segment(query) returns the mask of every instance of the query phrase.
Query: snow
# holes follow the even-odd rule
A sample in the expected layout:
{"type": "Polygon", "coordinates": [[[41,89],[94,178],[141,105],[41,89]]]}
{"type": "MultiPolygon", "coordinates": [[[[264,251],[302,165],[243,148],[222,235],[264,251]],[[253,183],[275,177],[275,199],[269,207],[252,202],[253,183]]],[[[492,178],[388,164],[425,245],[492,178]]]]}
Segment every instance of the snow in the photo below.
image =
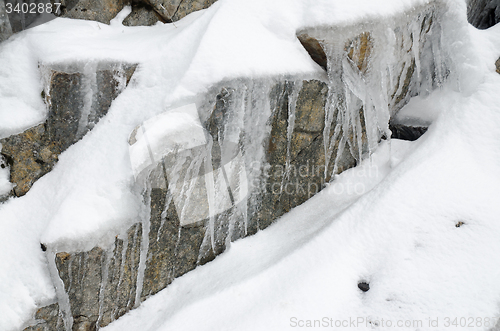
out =
{"type": "MultiPolygon", "coordinates": [[[[275,225],[249,238],[234,243],[229,251],[209,264],[188,273],[105,330],[289,330],[292,317],[305,321],[326,317],[337,319],[362,318],[401,320],[423,319],[427,331],[427,318],[464,317],[499,317],[500,293],[499,234],[497,190],[499,182],[500,77],[494,71],[494,63],[500,52],[500,26],[480,32],[465,24],[465,4],[460,1],[446,1],[450,15],[444,23],[443,40],[462,40],[451,45],[448,54],[453,56],[459,76],[425,99],[413,99],[401,115],[407,118],[432,124],[428,132],[415,143],[392,141],[359,166],[340,175],[327,189],[280,219],[275,225]],[[370,281],[371,290],[363,295],[356,286],[360,280],[370,281]]],[[[130,85],[114,102],[107,116],[83,139],[63,153],[55,169],[35,183],[26,196],[0,204],[0,330],[19,330],[38,307],[53,301],[56,296],[40,241],[50,246],[52,250],[86,250],[98,244],[106,247],[116,234],[141,218],[140,197],[134,186],[134,172],[129,160],[129,134],[141,123],[172,108],[193,102],[194,97],[219,81],[242,77],[260,78],[278,75],[311,77],[325,74],[304,50],[294,35],[300,29],[332,24],[345,25],[369,19],[385,19],[428,1],[420,0],[335,1],[319,0],[220,0],[209,9],[191,14],[175,24],[160,24],[150,27],[126,27],[119,24],[130,8],[126,8],[109,26],[89,21],[58,19],[15,35],[0,45],[0,138],[15,134],[44,121],[47,111],[40,95],[45,81],[37,67],[102,61],[140,63],[130,85]]],[[[0,194],[7,189],[6,170],[0,170],[0,194]]],[[[365,322],[359,329],[369,329],[365,322]]]]}
{"type": "MultiPolygon", "coordinates": [[[[6,161],[0,155],[0,197],[4,196],[10,192],[12,188],[12,184],[10,182],[10,169],[6,161]]],[[[1,143],[0,145],[0,151],[1,149],[1,143]]]]}
{"type": "Polygon", "coordinates": [[[185,106],[169,110],[146,121],[139,127],[135,130],[133,134],[135,142],[130,145],[130,157],[132,166],[136,177],[149,166],[161,161],[162,157],[176,151],[181,151],[208,144],[204,132],[204,130],[199,118],[197,109],[195,104],[190,104],[185,106]]]}
{"type": "Polygon", "coordinates": [[[459,97],[459,93],[448,89],[443,89],[437,91],[431,95],[426,97],[421,96],[417,96],[411,99],[409,103],[398,112],[394,118],[394,122],[411,126],[427,126],[434,122],[439,117],[440,113],[446,106],[446,102],[450,101],[445,97],[453,94],[459,97]]]}
{"type": "MultiPolygon", "coordinates": [[[[497,196],[500,148],[498,144],[500,113],[498,90],[500,79],[496,74],[487,74],[484,82],[473,95],[466,97],[448,94],[447,108],[423,138],[415,142],[392,142],[391,168],[383,163],[385,148],[376,153],[371,164],[368,160],[360,167],[345,172],[324,191],[280,219],[278,223],[252,237],[236,242],[229,251],[212,262],[176,280],[166,289],[104,330],[228,330],[289,330],[299,321],[331,319],[338,321],[361,320],[355,327],[360,330],[373,329],[367,321],[385,321],[385,326],[377,329],[388,330],[387,323],[422,321],[422,327],[407,328],[414,330],[444,330],[448,318],[498,319],[499,284],[500,268],[498,262],[500,226],[497,220],[500,209],[497,196]],[[355,190],[357,183],[364,184],[369,192],[364,194],[336,195],[348,182],[355,190]],[[370,292],[362,293],[356,286],[361,280],[370,282],[370,292]],[[370,173],[365,168],[371,165],[379,169],[373,178],[356,175],[370,173]],[[429,327],[429,319],[438,320],[440,327],[429,327]],[[457,227],[458,221],[465,224],[457,227]]],[[[474,330],[489,330],[484,326],[474,330]]]]}

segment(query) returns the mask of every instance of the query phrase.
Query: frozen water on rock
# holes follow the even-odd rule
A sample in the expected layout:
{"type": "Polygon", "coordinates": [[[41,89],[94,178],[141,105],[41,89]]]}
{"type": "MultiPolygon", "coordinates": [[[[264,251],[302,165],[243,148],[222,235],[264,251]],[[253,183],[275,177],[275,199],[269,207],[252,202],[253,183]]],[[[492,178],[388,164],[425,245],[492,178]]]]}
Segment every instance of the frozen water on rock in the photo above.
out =
{"type": "Polygon", "coordinates": [[[328,79],[329,89],[326,109],[324,138],[327,170],[330,163],[334,161],[333,174],[337,174],[340,157],[344,149],[348,149],[358,162],[372,154],[380,140],[390,138],[389,119],[408,102],[411,97],[418,95],[425,97],[434,89],[441,87],[448,74],[449,59],[442,56],[443,48],[440,18],[444,9],[442,3],[434,2],[433,4],[414,8],[411,12],[396,16],[390,20],[375,21],[354,26],[343,27],[306,29],[307,33],[320,40],[328,58],[328,79]],[[336,148],[337,152],[335,159],[331,159],[336,148]],[[332,122],[336,124],[332,133],[332,122]]]}
{"type": "MultiPolygon", "coordinates": [[[[112,59],[130,63],[140,63],[136,78],[115,102],[108,116],[84,139],[62,155],[56,169],[38,182],[25,198],[12,200],[0,207],[0,221],[3,225],[1,284],[5,296],[0,297],[0,306],[7,319],[0,319],[0,328],[16,330],[37,306],[55,298],[49,276],[45,275],[46,261],[39,248],[40,238],[58,246],[53,249],[85,250],[100,242],[100,233],[113,234],[137,221],[137,213],[144,226],[138,283],[142,284],[149,237],[149,216],[129,194],[134,177],[127,160],[127,137],[137,125],[175,105],[196,102],[201,122],[207,122],[214,105],[199,101],[208,87],[225,79],[232,82],[224,87],[235,96],[229,104],[228,119],[223,135],[211,141],[212,151],[218,143],[226,153],[222,157],[227,179],[213,171],[214,190],[230,187],[234,199],[248,202],[234,204],[226,246],[247,230],[247,217],[260,202],[258,193],[263,181],[261,166],[266,151],[262,143],[270,129],[269,119],[273,111],[268,95],[275,81],[263,77],[286,75],[311,75],[321,70],[308,56],[295,37],[297,30],[308,26],[352,24],[361,18],[374,18],[384,21],[380,26],[359,24],[359,29],[345,28],[338,38],[355,37],[366,31],[373,31],[374,48],[367,72],[360,71],[354,60],[345,58],[343,40],[336,50],[327,48],[329,57],[340,59],[329,70],[330,93],[326,124],[339,123],[336,127],[324,129],[325,149],[332,158],[331,163],[338,162],[335,149],[351,149],[360,161],[373,150],[380,138],[388,133],[386,125],[393,109],[408,100],[392,103],[392,96],[403,92],[402,77],[414,67],[420,72],[414,89],[424,96],[455,72],[463,76],[457,90],[474,91],[470,73],[478,69],[466,61],[470,54],[461,50],[458,42],[448,51],[449,44],[461,37],[468,37],[454,11],[442,20],[436,18],[431,39],[419,40],[404,32],[404,37],[395,32],[394,26],[407,24],[403,16],[393,19],[393,15],[428,1],[398,0],[370,1],[229,1],[221,0],[210,9],[190,16],[173,26],[160,24],[150,27],[97,26],[95,22],[59,19],[15,36],[0,46],[0,81],[0,136],[5,137],[44,121],[47,112],[39,93],[44,86],[37,64],[102,61],[112,59]],[[447,63],[451,55],[469,66],[470,70],[451,70],[447,63]],[[377,46],[392,51],[404,44],[406,51],[377,53],[377,46]],[[363,124],[367,125],[365,144],[359,144],[363,124]],[[235,81],[235,77],[252,77],[249,81],[235,81]],[[336,99],[332,90],[346,97],[336,99]],[[399,68],[401,56],[408,60],[399,68]],[[448,25],[439,33],[439,24],[448,25]],[[360,106],[367,110],[360,114],[360,106]]],[[[218,240],[215,222],[213,232],[207,231],[203,249],[209,251],[218,240]]],[[[316,216],[326,212],[344,197],[336,196],[317,207],[316,216]]],[[[62,310],[69,312],[69,304],[64,304],[64,292],[57,288],[57,273],[52,282],[56,287],[62,310]]],[[[261,233],[270,249],[286,242],[261,233]]],[[[309,222],[299,227],[300,232],[313,233],[319,224],[309,222]]],[[[193,175],[205,166],[201,157],[188,169],[193,175]]],[[[285,256],[298,246],[294,241],[279,253],[285,256]]],[[[255,275],[276,263],[267,261],[265,266],[255,267],[255,275]]],[[[226,271],[239,278],[238,263],[226,271]]],[[[250,261],[267,256],[251,250],[250,261]]],[[[423,21],[421,17],[410,29],[415,33],[423,21]]],[[[185,195],[195,186],[185,184],[185,195]]],[[[311,218],[310,212],[301,214],[298,218],[311,218]]],[[[144,205],[149,205],[149,195],[146,191],[144,205]]],[[[71,324],[71,314],[66,313],[67,325],[71,324]]],[[[288,137],[294,127],[289,126],[288,137]]]]}

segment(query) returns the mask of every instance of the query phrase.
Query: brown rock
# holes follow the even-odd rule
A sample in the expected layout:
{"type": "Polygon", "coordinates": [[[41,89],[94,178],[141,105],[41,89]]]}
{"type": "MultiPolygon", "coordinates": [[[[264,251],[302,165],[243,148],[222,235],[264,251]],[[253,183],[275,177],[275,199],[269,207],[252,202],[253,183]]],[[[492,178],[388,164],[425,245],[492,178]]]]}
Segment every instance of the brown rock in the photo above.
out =
{"type": "Polygon", "coordinates": [[[0,140],[2,147],[1,154],[9,160],[11,164],[10,170],[11,174],[10,181],[14,184],[13,195],[22,196],[27,193],[35,181],[52,170],[58,160],[58,156],[73,144],[82,138],[107,113],[112,101],[120,94],[120,75],[127,84],[135,69],[136,65],[118,65],[113,69],[96,70],[96,84],[91,107],[91,111],[87,118],[82,119],[82,110],[84,106],[85,90],[82,73],[68,73],[60,71],[52,71],[49,88],[50,95],[42,93],[49,110],[46,122],[27,130],[23,133],[6,138],[0,140]],[[86,126],[80,129],[81,121],[85,121],[86,126]]]}
{"type": "Polygon", "coordinates": [[[91,20],[107,24],[118,14],[129,1],[127,0],[102,0],[98,1],[90,0],[61,0],[61,16],[67,18],[87,20],[91,20]]]}
{"type": "Polygon", "coordinates": [[[298,35],[298,38],[301,43],[314,61],[319,65],[326,71],[327,69],[327,57],[323,48],[320,43],[317,39],[313,38],[306,33],[298,35]]]}
{"type": "Polygon", "coordinates": [[[217,0],[144,0],[162,17],[164,21],[169,22],[177,21],[181,19],[191,13],[196,11],[210,7],[217,0]]]}
{"type": "Polygon", "coordinates": [[[150,26],[155,24],[159,21],[168,22],[160,16],[151,6],[145,3],[141,2],[133,2],[132,5],[132,12],[123,20],[122,24],[126,26],[150,26]]]}
{"type": "Polygon", "coordinates": [[[308,81],[304,81],[303,86],[298,96],[295,112],[295,130],[303,132],[322,132],[325,124],[325,106],[328,90],[328,86],[324,83],[317,80],[312,80],[308,81]]]}
{"type": "Polygon", "coordinates": [[[353,61],[361,72],[365,73],[368,67],[370,57],[372,53],[373,48],[373,44],[370,32],[365,32],[351,40],[346,44],[346,50],[348,58],[353,61]]]}

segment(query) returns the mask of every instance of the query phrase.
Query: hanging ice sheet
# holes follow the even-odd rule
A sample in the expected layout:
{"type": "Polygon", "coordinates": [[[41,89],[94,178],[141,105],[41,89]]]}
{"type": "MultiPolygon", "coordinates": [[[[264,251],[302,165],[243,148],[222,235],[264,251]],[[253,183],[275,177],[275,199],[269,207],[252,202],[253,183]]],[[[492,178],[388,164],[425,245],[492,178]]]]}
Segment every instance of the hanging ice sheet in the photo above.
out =
{"type": "Polygon", "coordinates": [[[233,152],[224,156],[220,166],[214,169],[212,162],[212,138],[202,126],[195,103],[182,107],[170,110],[148,120],[134,130],[130,139],[130,157],[136,180],[144,180],[155,167],[160,164],[163,169],[167,183],[158,180],[155,184],[165,188],[168,186],[169,192],[173,199],[180,221],[181,226],[187,225],[211,218],[229,209],[246,198],[248,187],[243,157],[237,143],[231,148],[225,148],[233,152]]]}

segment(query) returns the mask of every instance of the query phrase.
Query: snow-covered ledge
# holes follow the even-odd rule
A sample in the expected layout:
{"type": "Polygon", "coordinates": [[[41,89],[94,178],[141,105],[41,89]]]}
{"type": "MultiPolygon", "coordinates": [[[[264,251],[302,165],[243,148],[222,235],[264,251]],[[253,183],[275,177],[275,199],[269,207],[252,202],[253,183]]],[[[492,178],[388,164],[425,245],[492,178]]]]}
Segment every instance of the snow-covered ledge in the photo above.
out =
{"type": "MultiPolygon", "coordinates": [[[[212,259],[229,247],[232,241],[265,228],[277,218],[321,190],[334,175],[358,164],[374,152],[381,140],[389,139],[390,132],[388,126],[390,118],[414,96],[428,93],[440,86],[449,74],[450,67],[441,40],[444,5],[437,1],[391,15],[391,19],[370,19],[358,23],[301,27],[297,33],[301,42],[319,65],[313,75],[293,75],[260,79],[237,78],[219,82],[193,99],[208,140],[209,148],[195,146],[182,154],[179,162],[169,152],[157,160],[157,166],[137,187],[143,186],[144,208],[139,221],[131,227],[113,235],[115,239],[86,251],[66,240],[59,243],[56,236],[44,243],[58,295],[58,305],[51,306],[59,317],[50,321],[68,329],[88,330],[105,326],[165,287],[175,278],[212,259]],[[186,216],[179,196],[206,204],[210,211],[210,201],[189,195],[210,191],[208,187],[192,191],[191,180],[174,182],[168,172],[181,175],[187,171],[196,171],[210,161],[210,168],[224,169],[223,155],[228,153],[240,159],[239,174],[245,171],[245,180],[252,181],[247,188],[248,192],[230,206],[199,220],[185,220],[186,216]],[[289,184],[296,183],[310,189],[301,198],[297,192],[288,193],[289,184]],[[319,171],[310,176],[296,175],[296,171],[306,165],[319,171]],[[320,52],[327,64],[315,57],[314,52],[320,52]],[[276,177],[274,172],[279,168],[283,173],[276,177]],[[327,70],[321,74],[320,66],[327,70]],[[179,186],[173,191],[172,184],[179,186]]],[[[215,184],[224,171],[214,177],[215,184]]]]}
{"type": "MultiPolygon", "coordinates": [[[[0,134],[9,136],[14,126],[28,128],[47,119],[47,113],[40,96],[41,88],[38,64],[92,63],[102,61],[140,64],[130,84],[113,102],[108,113],[89,134],[61,154],[57,166],[39,180],[25,196],[5,202],[0,211],[5,226],[4,239],[23,232],[23,241],[0,240],[6,261],[19,261],[0,269],[1,279],[16,279],[16,283],[0,299],[0,303],[8,303],[5,314],[15,317],[0,321],[0,328],[18,330],[23,321],[35,328],[89,329],[106,325],[164,288],[177,277],[210,260],[229,247],[232,241],[266,228],[279,217],[307,200],[339,173],[363,162],[389,134],[387,125],[390,117],[414,95],[424,95],[447,79],[456,82],[459,90],[467,90],[467,80],[456,76],[455,64],[447,60],[463,56],[456,41],[461,19],[447,1],[307,1],[221,0],[205,11],[197,12],[173,24],[158,24],[152,27],[128,28],[116,20],[105,26],[91,21],[58,19],[8,40],[0,48],[0,57],[7,65],[0,68],[0,134]],[[195,103],[207,143],[203,148],[192,147],[179,157],[160,162],[146,180],[136,181],[128,161],[131,133],[144,122],[169,110],[195,103]],[[234,204],[230,209],[208,207],[208,218],[197,222],[183,218],[176,209],[187,204],[171,199],[172,170],[182,158],[188,163],[179,171],[202,170],[185,178],[205,178],[205,184],[229,183],[225,201],[234,204]],[[231,176],[232,165],[241,165],[250,184],[248,194],[242,200],[231,176]],[[313,61],[297,37],[306,32],[324,54],[325,61],[313,61]],[[18,110],[14,122],[9,111],[14,108],[18,110]],[[31,313],[37,318],[28,322],[31,313]]],[[[213,193],[205,185],[205,196],[213,193]]]]}

